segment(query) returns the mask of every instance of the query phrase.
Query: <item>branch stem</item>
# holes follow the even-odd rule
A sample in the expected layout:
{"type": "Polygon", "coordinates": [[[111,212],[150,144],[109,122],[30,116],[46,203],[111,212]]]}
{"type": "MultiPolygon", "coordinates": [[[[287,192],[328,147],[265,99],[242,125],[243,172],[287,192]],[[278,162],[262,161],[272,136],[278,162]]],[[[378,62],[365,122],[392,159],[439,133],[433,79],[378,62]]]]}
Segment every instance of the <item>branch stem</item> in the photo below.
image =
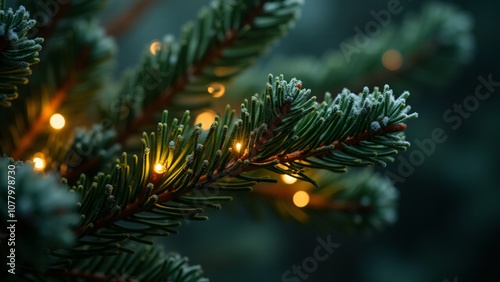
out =
{"type": "MultiPolygon", "coordinates": [[[[187,72],[178,78],[176,80],[171,86],[167,88],[155,99],[142,110],[142,112],[135,117],[131,124],[120,132],[118,132],[117,143],[124,144],[131,135],[135,133],[137,128],[141,128],[150,123],[155,113],[159,112],[159,111],[172,103],[173,99],[189,85],[191,77],[202,74],[204,69],[220,58],[224,50],[233,45],[237,39],[238,30],[231,29],[227,32],[224,40],[220,42],[207,52],[202,60],[193,64],[187,71],[187,72]]],[[[241,26],[252,25],[256,17],[263,12],[266,0],[261,0],[259,3],[242,22],[241,26]]]]}
{"type": "Polygon", "coordinates": [[[51,98],[49,103],[45,106],[43,108],[37,119],[19,142],[19,144],[11,156],[14,159],[19,159],[23,158],[25,153],[29,149],[40,133],[45,129],[50,118],[59,108],[67,98],[71,89],[78,83],[78,77],[85,65],[85,63],[88,59],[91,50],[87,47],[84,47],[78,57],[76,67],[76,71],[63,82],[51,98]]]}
{"type": "MultiPolygon", "coordinates": [[[[399,123],[383,127],[376,132],[372,132],[368,129],[360,134],[355,136],[350,136],[344,140],[337,140],[332,143],[334,146],[333,150],[343,151],[342,142],[349,145],[355,145],[372,137],[384,134],[404,131],[407,126],[403,123],[399,123]]],[[[91,232],[93,232],[108,225],[112,222],[124,219],[136,213],[149,210],[141,207],[140,203],[146,188],[144,187],[141,194],[116,217],[111,213],[95,222],[91,232]]],[[[322,155],[332,151],[320,150],[326,146],[325,144],[306,153],[301,151],[297,151],[281,156],[274,156],[265,160],[258,161],[258,163],[266,163],[277,159],[280,163],[285,162],[291,162],[310,157],[322,155]]],[[[192,190],[189,190],[180,194],[175,194],[171,192],[176,189],[169,189],[158,195],[158,204],[166,203],[174,198],[184,195],[192,190]]],[[[331,205],[330,209],[345,210],[350,210],[357,207],[349,203],[337,201],[331,205]]],[[[197,183],[194,187],[202,187],[219,178],[215,177],[208,179],[205,175],[200,177],[197,183]]],[[[229,163],[223,170],[215,174],[226,175],[225,172],[231,168],[239,161],[243,161],[247,158],[248,154],[246,154],[240,158],[229,163]]],[[[259,166],[245,166],[247,167],[235,171],[232,175],[241,174],[239,173],[255,170],[259,166]]],[[[86,226],[82,226],[75,231],[78,237],[85,230],[86,226]]],[[[322,207],[327,204],[321,203],[322,207]]]]}

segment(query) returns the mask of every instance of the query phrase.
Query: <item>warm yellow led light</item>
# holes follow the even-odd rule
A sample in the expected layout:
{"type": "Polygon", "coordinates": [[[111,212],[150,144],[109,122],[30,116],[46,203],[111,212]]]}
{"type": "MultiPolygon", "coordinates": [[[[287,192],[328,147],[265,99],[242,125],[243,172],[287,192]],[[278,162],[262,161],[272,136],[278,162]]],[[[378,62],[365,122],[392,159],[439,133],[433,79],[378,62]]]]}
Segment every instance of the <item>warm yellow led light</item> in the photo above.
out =
{"type": "Polygon", "coordinates": [[[50,121],[49,121],[51,126],[55,129],[61,129],[64,127],[65,123],[65,118],[60,114],[56,113],[51,116],[50,121]]]}
{"type": "Polygon", "coordinates": [[[159,163],[157,163],[156,165],[155,163],[154,170],[156,173],[160,173],[160,174],[165,172],[166,170],[165,166],[159,163]]]}
{"type": "Polygon", "coordinates": [[[46,164],[44,159],[44,155],[41,153],[37,153],[33,159],[33,165],[35,169],[36,170],[40,171],[44,169],[46,164]]]}
{"type": "Polygon", "coordinates": [[[156,55],[157,53],[161,48],[161,43],[159,41],[155,41],[151,43],[149,47],[149,50],[151,54],[156,55]]]}
{"type": "Polygon", "coordinates": [[[218,98],[223,96],[225,92],[225,86],[222,84],[218,82],[212,82],[207,88],[208,93],[212,95],[214,98],[218,98]]]}
{"type": "Polygon", "coordinates": [[[238,144],[237,142],[235,146],[238,153],[239,152],[240,152],[242,145],[242,144],[238,142],[238,144]]]}
{"type": "Polygon", "coordinates": [[[305,207],[309,202],[310,198],[308,193],[304,191],[298,191],[294,194],[293,199],[293,203],[298,207],[305,207]]]}
{"type": "Polygon", "coordinates": [[[403,58],[402,54],[398,51],[393,49],[389,49],[383,54],[382,59],[382,63],[385,68],[391,71],[394,71],[399,70],[403,63],[403,58]]]}
{"type": "Polygon", "coordinates": [[[297,180],[298,179],[294,177],[286,174],[285,174],[281,176],[282,180],[285,184],[294,184],[297,180]]]}
{"type": "Polygon", "coordinates": [[[204,130],[208,130],[214,121],[215,119],[215,112],[209,110],[204,112],[203,112],[197,116],[196,121],[195,119],[195,124],[197,124],[201,123],[202,125],[202,129],[204,130]]]}

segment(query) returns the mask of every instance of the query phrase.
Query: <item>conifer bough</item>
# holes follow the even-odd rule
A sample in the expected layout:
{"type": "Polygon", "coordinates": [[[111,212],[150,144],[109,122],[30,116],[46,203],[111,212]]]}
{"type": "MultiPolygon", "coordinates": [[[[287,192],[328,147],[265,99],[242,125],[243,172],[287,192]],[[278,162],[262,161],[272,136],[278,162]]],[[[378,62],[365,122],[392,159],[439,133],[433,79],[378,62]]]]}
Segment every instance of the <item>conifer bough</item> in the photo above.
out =
{"type": "MultiPolygon", "coordinates": [[[[274,77],[270,75],[264,91],[261,95],[257,94],[242,103],[239,116],[228,106],[223,117],[217,116],[207,132],[202,131],[201,124],[191,125],[188,110],[181,119],[174,119],[168,123],[168,114],[165,110],[155,133],[143,133],[141,153],[130,158],[125,152],[108,173],[101,172],[91,179],[84,175],[71,187],[63,180],[70,193],[80,195],[74,211],[80,220],[73,230],[77,244],[56,248],[50,246],[47,270],[43,273],[26,267],[26,273],[32,277],[97,277],[103,273],[119,272],[125,276],[140,277],[150,281],[159,281],[167,277],[185,277],[179,281],[205,281],[198,266],[188,266],[185,259],[178,256],[165,256],[155,248],[150,251],[137,247],[137,243],[152,244],[151,236],[165,236],[176,232],[181,220],[207,220],[202,214],[205,208],[221,208],[219,202],[229,200],[227,192],[250,191],[257,182],[274,182],[273,178],[257,177],[249,172],[261,169],[280,174],[287,174],[317,184],[306,173],[307,168],[325,169],[341,173],[351,166],[385,165],[400,150],[405,150],[410,144],[405,139],[403,132],[406,128],[405,122],[418,116],[406,104],[409,93],[405,92],[396,98],[387,84],[382,90],[375,88],[371,93],[367,87],[357,95],[346,89],[334,97],[327,93],[321,103],[297,79],[285,80],[282,76],[274,77]],[[150,252],[148,270],[137,272],[138,268],[126,268],[139,253],[150,252]]],[[[16,198],[20,202],[29,197],[30,181],[25,181],[16,188],[16,198]]],[[[45,242],[36,239],[32,242],[49,248],[45,242]]],[[[59,203],[55,201],[46,204],[58,207],[59,203]]],[[[73,218],[71,212],[66,218],[73,218]]],[[[66,219],[65,226],[71,226],[66,219]]]]}
{"type": "Polygon", "coordinates": [[[28,84],[27,76],[32,75],[29,66],[39,62],[38,53],[41,49],[42,38],[28,39],[26,35],[31,28],[36,24],[35,20],[31,19],[28,11],[21,5],[15,13],[10,7],[8,10],[3,10],[3,0],[0,4],[0,105],[8,108],[11,104],[10,100],[15,100],[18,96],[16,84],[28,84]]]}
{"type": "Polygon", "coordinates": [[[83,202],[77,211],[84,219],[77,232],[79,236],[92,233],[102,228],[114,234],[126,233],[135,236],[169,234],[177,224],[170,222],[158,224],[157,219],[205,219],[198,216],[207,207],[221,208],[216,202],[230,199],[218,194],[222,191],[251,190],[251,186],[258,182],[273,182],[274,179],[250,176],[246,172],[258,169],[264,169],[281,174],[287,174],[317,184],[305,174],[305,168],[328,169],[335,172],[344,172],[348,166],[366,166],[374,164],[385,166],[399,150],[405,150],[410,144],[404,138],[405,122],[418,116],[405,103],[410,93],[406,92],[396,98],[387,84],[381,92],[377,87],[370,93],[367,87],[357,96],[346,89],[334,98],[328,92],[322,102],[317,102],[310,90],[302,88],[302,82],[295,79],[287,81],[281,76],[275,78],[270,75],[263,95],[256,95],[242,103],[240,116],[235,119],[235,111],[227,107],[224,117],[216,117],[208,132],[202,132],[201,124],[189,125],[189,111],[180,119],[174,119],[168,124],[168,112],[164,112],[156,133],[143,134],[141,153],[130,160],[125,152],[109,175],[99,173],[92,182],[83,176],[72,189],[93,200],[83,202]],[[156,214],[154,219],[138,218],[137,213],[147,211],[156,214]],[[112,224],[120,220],[132,222],[136,225],[132,230],[126,225],[112,224]]]}

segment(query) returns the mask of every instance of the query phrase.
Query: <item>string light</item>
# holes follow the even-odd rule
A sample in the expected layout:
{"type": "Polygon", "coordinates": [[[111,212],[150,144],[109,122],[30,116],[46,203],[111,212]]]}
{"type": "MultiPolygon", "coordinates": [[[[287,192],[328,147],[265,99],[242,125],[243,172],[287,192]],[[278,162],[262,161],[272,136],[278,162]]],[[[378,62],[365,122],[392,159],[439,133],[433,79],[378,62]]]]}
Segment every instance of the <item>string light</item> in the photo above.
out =
{"type": "Polygon", "coordinates": [[[242,144],[238,142],[237,144],[236,142],[235,148],[236,146],[236,151],[239,152],[240,152],[242,145],[242,144]]]}
{"type": "Polygon", "coordinates": [[[44,160],[44,155],[41,153],[36,153],[34,156],[33,161],[34,165],[34,169],[38,171],[43,171],[46,165],[45,158],[44,160]]]}
{"type": "Polygon", "coordinates": [[[159,174],[161,174],[165,172],[166,171],[166,167],[163,164],[157,163],[154,166],[154,171],[159,174]]]}
{"type": "Polygon", "coordinates": [[[195,119],[195,124],[197,124],[201,123],[202,125],[202,129],[204,130],[208,130],[213,122],[214,122],[215,116],[215,112],[214,112],[210,110],[203,112],[197,116],[196,121],[195,119]]]}
{"type": "Polygon", "coordinates": [[[285,184],[294,184],[297,180],[298,179],[294,177],[286,174],[285,174],[281,176],[282,180],[285,184]]]}
{"type": "Polygon", "coordinates": [[[402,54],[398,51],[393,49],[389,49],[383,54],[382,59],[382,63],[385,68],[391,71],[395,71],[399,69],[402,66],[403,60],[402,54]]]}
{"type": "Polygon", "coordinates": [[[308,193],[304,191],[298,191],[294,194],[293,199],[293,203],[298,207],[305,207],[309,202],[310,198],[308,193]]]}
{"type": "Polygon", "coordinates": [[[161,48],[161,43],[158,41],[154,41],[150,44],[149,49],[149,50],[151,54],[156,55],[157,53],[161,48]]]}
{"type": "Polygon", "coordinates": [[[218,82],[212,82],[207,88],[208,93],[212,95],[214,98],[218,98],[223,96],[225,92],[225,86],[222,84],[218,82]]]}
{"type": "Polygon", "coordinates": [[[65,118],[60,114],[56,113],[52,115],[49,122],[51,126],[55,129],[61,129],[64,127],[65,123],[65,118]]]}

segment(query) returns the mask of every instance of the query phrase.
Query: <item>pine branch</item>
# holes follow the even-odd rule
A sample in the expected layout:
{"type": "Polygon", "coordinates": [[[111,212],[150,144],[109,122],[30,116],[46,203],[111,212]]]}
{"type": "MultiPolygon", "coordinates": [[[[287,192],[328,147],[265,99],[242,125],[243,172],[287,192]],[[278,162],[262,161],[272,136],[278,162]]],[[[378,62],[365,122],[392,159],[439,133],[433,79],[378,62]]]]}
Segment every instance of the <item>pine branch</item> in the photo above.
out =
{"type": "Polygon", "coordinates": [[[128,78],[120,95],[121,105],[131,110],[130,116],[125,120],[116,117],[112,119],[122,124],[118,128],[118,142],[123,143],[138,129],[150,123],[155,114],[172,104],[179,94],[184,93],[196,94],[199,101],[207,100],[206,85],[214,80],[221,81],[227,80],[248,66],[252,60],[266,48],[270,42],[283,33],[283,31],[295,17],[300,1],[252,0],[246,0],[233,6],[223,1],[217,1],[209,8],[205,8],[200,12],[198,22],[186,26],[179,44],[168,38],[163,41],[162,46],[156,55],[147,55],[140,69],[128,78]],[[138,88],[143,90],[143,97],[132,96],[131,91],[138,88]],[[156,85],[148,85],[150,78],[157,79],[156,85]],[[223,74],[217,71],[223,68],[230,69],[223,74]],[[131,102],[140,105],[130,107],[131,102]],[[257,38],[261,39],[256,43],[257,38]]]}
{"type": "MultiPolygon", "coordinates": [[[[465,65],[471,60],[474,52],[473,25],[471,15],[451,4],[430,2],[426,4],[418,14],[407,14],[399,26],[394,22],[380,30],[380,34],[375,37],[367,37],[364,45],[356,44],[353,38],[347,39],[340,42],[340,50],[329,50],[320,58],[315,58],[310,56],[276,57],[269,62],[266,67],[251,70],[239,77],[235,84],[239,90],[244,89],[251,91],[261,86],[254,80],[255,76],[270,69],[276,72],[292,77],[300,77],[315,89],[322,91],[337,91],[340,84],[352,89],[360,89],[365,85],[380,85],[387,82],[402,84],[406,87],[413,84],[417,86],[424,85],[439,85],[449,80],[465,65]],[[388,50],[393,50],[392,55],[394,62],[393,69],[387,69],[383,64],[382,59],[388,50]],[[398,53],[401,57],[400,66],[397,59],[398,53]]],[[[228,91],[233,89],[229,86],[228,91]]]]}
{"type": "MultiPolygon", "coordinates": [[[[97,80],[103,80],[105,76],[97,77],[97,73],[105,69],[112,47],[109,41],[100,36],[94,25],[90,21],[97,9],[102,6],[102,1],[92,0],[93,1],[67,2],[62,4],[53,2],[28,1],[24,3],[36,14],[42,15],[47,22],[38,30],[33,21],[28,21],[34,32],[38,31],[47,36],[55,36],[44,43],[45,51],[43,57],[48,61],[39,65],[39,70],[33,77],[34,82],[26,92],[25,97],[16,104],[16,108],[6,112],[2,118],[8,121],[8,126],[0,130],[0,136],[2,136],[1,153],[8,153],[17,159],[26,159],[29,150],[34,150],[40,139],[38,137],[49,132],[48,121],[51,115],[57,111],[69,113],[70,108],[73,107],[72,115],[76,112],[73,103],[78,102],[79,110],[84,102],[88,103],[98,89],[96,84],[91,84],[97,80]],[[90,87],[96,88],[91,90],[84,87],[90,87]],[[75,97],[76,93],[80,93],[79,97],[75,97]],[[37,86],[39,82],[43,87],[37,86]],[[61,55],[66,61],[61,60],[61,55]]],[[[19,27],[19,32],[26,34],[27,29],[19,27]]],[[[81,110],[79,115],[74,115],[75,120],[81,116],[81,110]]],[[[9,78],[11,82],[15,77],[10,74],[9,78]]],[[[74,126],[68,119],[67,125],[74,126]]],[[[41,43],[41,39],[35,39],[35,41],[41,43]]],[[[25,68],[25,72],[30,72],[29,68],[25,68]]],[[[22,81],[27,84],[27,79],[22,81]]]]}
{"type": "Polygon", "coordinates": [[[85,22],[78,22],[67,28],[63,37],[52,40],[45,45],[44,57],[46,62],[39,65],[39,70],[32,78],[33,84],[29,86],[28,93],[8,112],[2,113],[7,121],[15,120],[16,122],[8,122],[9,126],[0,129],[0,134],[2,138],[2,153],[10,152],[15,159],[26,159],[30,153],[35,153],[40,143],[41,137],[52,131],[49,125],[48,121],[52,114],[58,112],[64,116],[73,118],[66,120],[66,128],[77,127],[78,118],[85,116],[86,112],[81,110],[82,105],[90,103],[96,94],[102,87],[109,73],[114,46],[97,27],[95,23],[85,22]]]}
{"type": "MultiPolygon", "coordinates": [[[[95,175],[100,171],[109,169],[109,163],[102,160],[113,160],[122,147],[118,144],[114,143],[116,136],[115,130],[105,128],[101,125],[95,125],[89,130],[78,128],[75,131],[75,137],[68,150],[64,153],[59,155],[61,156],[53,161],[57,164],[53,167],[61,172],[61,177],[66,179],[69,183],[75,183],[83,172],[89,175],[95,175]],[[76,157],[78,161],[70,161],[76,157]]],[[[50,155],[57,155],[56,151],[67,145],[64,143],[55,145],[53,151],[50,155]]],[[[50,143],[55,144],[55,140],[50,143]]]]}
{"type": "Polygon", "coordinates": [[[273,179],[251,176],[248,172],[259,168],[282,174],[293,174],[314,184],[314,180],[303,173],[302,167],[312,167],[335,170],[349,166],[383,165],[399,149],[406,149],[409,145],[400,132],[406,128],[402,123],[416,116],[405,103],[408,92],[395,99],[387,85],[381,93],[377,88],[370,94],[367,88],[357,95],[345,90],[334,98],[327,94],[323,102],[317,103],[309,90],[303,89],[302,82],[293,78],[289,83],[281,77],[274,78],[270,76],[265,92],[242,104],[241,116],[235,120],[235,112],[228,107],[224,118],[217,117],[210,130],[201,137],[201,124],[191,127],[188,112],[179,120],[175,119],[167,127],[168,115],[165,111],[156,133],[143,134],[143,148],[141,154],[130,159],[125,152],[109,174],[99,173],[91,180],[84,175],[69,190],[82,198],[76,205],[75,212],[80,215],[80,222],[74,233],[78,240],[76,245],[68,248],[52,248],[50,255],[55,259],[49,268],[57,268],[67,263],[67,259],[84,259],[100,256],[122,256],[135,253],[134,248],[126,244],[129,240],[144,244],[152,244],[150,236],[165,236],[175,232],[181,220],[207,220],[201,215],[205,208],[221,209],[219,202],[232,199],[219,193],[224,192],[244,191],[259,182],[269,182],[273,179]]]}
{"type": "Polygon", "coordinates": [[[244,175],[249,171],[265,169],[282,174],[300,175],[302,179],[317,184],[301,172],[303,167],[310,167],[344,171],[347,166],[365,166],[373,164],[385,165],[398,150],[404,150],[409,146],[401,132],[407,127],[402,123],[417,116],[407,112],[411,109],[404,103],[409,94],[405,93],[396,99],[387,85],[381,93],[377,88],[370,94],[367,88],[357,96],[345,90],[334,99],[327,94],[323,103],[317,103],[308,90],[302,89],[302,83],[294,79],[289,82],[271,76],[263,96],[254,96],[251,103],[243,102],[241,117],[233,122],[234,112],[228,108],[224,118],[217,118],[202,142],[197,141],[201,133],[200,124],[190,130],[188,114],[168,127],[166,112],[159,124],[157,134],[143,135],[143,149],[140,156],[135,156],[129,164],[126,153],[108,176],[100,173],[92,182],[83,177],[72,189],[93,199],[94,206],[82,206],[79,212],[86,217],[76,232],[77,236],[91,235],[101,229],[111,234],[131,233],[137,239],[140,233],[153,234],[152,230],[159,228],[169,234],[177,224],[176,219],[196,218],[207,207],[220,208],[212,202],[227,200],[227,197],[211,197],[197,196],[196,191],[231,191],[244,190],[255,183],[270,180],[244,175]],[[138,220],[133,216],[146,211],[158,215],[150,219],[138,220]],[[112,225],[119,221],[133,222],[139,228],[132,228],[128,225],[112,225]],[[158,225],[160,218],[167,220],[158,225]],[[242,146],[238,150],[237,142],[242,146]]]}
{"type": "MultiPolygon", "coordinates": [[[[223,1],[217,1],[209,8],[205,8],[200,11],[198,22],[186,25],[179,44],[169,37],[165,39],[156,55],[149,54],[145,56],[143,64],[133,73],[126,77],[118,98],[113,100],[111,110],[104,110],[117,127],[117,142],[123,145],[130,135],[148,126],[154,116],[166,107],[195,107],[195,103],[202,103],[211,97],[206,92],[207,84],[215,80],[222,82],[234,76],[249,65],[272,41],[284,33],[297,14],[301,1],[297,0],[286,1],[270,0],[246,0],[238,5],[231,5],[223,1]],[[188,105],[171,104],[187,97],[191,97],[188,105]],[[151,80],[155,83],[155,88],[147,84],[151,80]],[[122,108],[127,114],[123,118],[122,108]]],[[[86,158],[71,174],[63,173],[71,184],[79,177],[79,173],[88,173],[98,166],[103,167],[103,159],[96,156],[92,158],[86,158]]]]}
{"type": "Polygon", "coordinates": [[[75,72],[70,75],[58,88],[53,95],[48,105],[44,106],[41,112],[34,123],[31,126],[22,136],[18,143],[16,150],[12,153],[11,157],[15,159],[20,159],[24,157],[26,152],[36,140],[39,134],[46,129],[50,118],[61,106],[68,96],[70,91],[78,82],[78,78],[83,69],[84,62],[87,62],[89,56],[89,52],[88,48],[83,48],[79,55],[78,55],[75,72]]]}
{"type": "Polygon", "coordinates": [[[52,271],[46,272],[44,277],[51,277],[64,278],[73,280],[78,279],[83,279],[86,281],[148,281],[152,282],[159,281],[207,282],[209,280],[201,276],[203,272],[200,266],[191,266],[187,265],[188,259],[172,253],[166,255],[162,248],[150,246],[141,247],[133,254],[124,253],[113,256],[98,256],[91,259],[76,260],[71,269],[64,271],[52,271]]]}
{"type": "Polygon", "coordinates": [[[6,107],[11,107],[11,100],[17,99],[18,93],[17,84],[28,84],[27,76],[31,75],[31,71],[30,66],[39,62],[38,53],[41,49],[42,38],[28,39],[27,34],[35,25],[35,20],[29,18],[29,14],[23,6],[20,6],[15,14],[11,8],[7,10],[0,10],[0,101],[0,105],[6,107]]]}
{"type": "MultiPolygon", "coordinates": [[[[0,199],[5,205],[0,214],[3,222],[14,219],[17,234],[16,241],[16,265],[21,266],[28,266],[35,269],[45,269],[50,263],[50,259],[47,254],[46,249],[50,247],[55,248],[70,247],[76,239],[70,229],[78,223],[78,217],[74,210],[78,197],[73,193],[69,193],[54,174],[44,175],[34,172],[32,164],[19,162],[3,157],[0,161],[0,181],[0,199]],[[8,204],[15,205],[15,209],[6,209],[8,204]]],[[[8,249],[1,247],[2,259],[2,271],[5,266],[8,249]]]]}

